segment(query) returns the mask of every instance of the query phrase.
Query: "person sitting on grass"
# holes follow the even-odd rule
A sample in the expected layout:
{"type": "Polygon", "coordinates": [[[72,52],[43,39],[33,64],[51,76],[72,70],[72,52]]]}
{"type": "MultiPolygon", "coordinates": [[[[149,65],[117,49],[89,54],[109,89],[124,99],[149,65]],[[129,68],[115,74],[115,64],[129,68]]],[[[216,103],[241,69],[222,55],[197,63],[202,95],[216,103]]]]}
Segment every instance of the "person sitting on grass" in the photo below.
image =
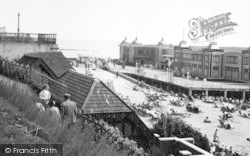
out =
{"type": "Polygon", "coordinates": [[[207,116],[204,120],[205,123],[211,123],[211,119],[210,121],[208,117],[207,116]]]}

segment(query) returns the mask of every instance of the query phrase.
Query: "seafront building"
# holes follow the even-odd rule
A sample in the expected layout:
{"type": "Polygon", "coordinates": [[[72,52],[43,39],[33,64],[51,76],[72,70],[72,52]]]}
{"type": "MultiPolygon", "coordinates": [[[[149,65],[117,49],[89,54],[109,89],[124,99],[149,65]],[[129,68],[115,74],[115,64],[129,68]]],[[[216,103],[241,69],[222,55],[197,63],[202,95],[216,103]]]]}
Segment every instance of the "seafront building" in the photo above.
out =
{"type": "Polygon", "coordinates": [[[250,65],[250,48],[236,47],[219,47],[215,42],[211,42],[208,46],[187,46],[186,42],[181,42],[179,45],[174,47],[174,61],[175,63],[174,72],[176,76],[185,76],[188,74],[193,77],[205,78],[212,80],[219,80],[239,82],[249,82],[250,75],[249,71],[250,65]]]}
{"type": "Polygon", "coordinates": [[[152,65],[156,67],[156,68],[160,68],[169,67],[173,60],[173,54],[174,50],[172,45],[171,44],[167,44],[165,43],[163,37],[162,40],[157,43],[159,44],[153,45],[143,45],[143,44],[139,42],[137,38],[131,43],[128,42],[126,37],[119,45],[120,49],[120,60],[122,60],[126,62],[126,64],[134,65],[137,63],[143,65],[152,65]]]}

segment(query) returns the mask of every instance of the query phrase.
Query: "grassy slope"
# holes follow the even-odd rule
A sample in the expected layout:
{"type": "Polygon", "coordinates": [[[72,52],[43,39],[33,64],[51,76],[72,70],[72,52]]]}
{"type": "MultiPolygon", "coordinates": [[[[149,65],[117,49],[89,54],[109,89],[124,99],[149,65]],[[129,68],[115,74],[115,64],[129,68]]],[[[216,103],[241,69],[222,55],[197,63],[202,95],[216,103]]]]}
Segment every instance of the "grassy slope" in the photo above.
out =
{"type": "Polygon", "coordinates": [[[0,143],[63,143],[64,147],[64,155],[78,155],[85,156],[83,155],[92,156],[90,155],[110,156],[114,155],[119,156],[127,155],[127,151],[122,150],[122,151],[117,150],[116,144],[109,144],[107,140],[105,135],[101,136],[98,141],[94,141],[94,137],[96,134],[95,129],[92,124],[86,123],[83,129],[82,124],[78,123],[74,129],[69,130],[63,126],[59,126],[56,121],[53,121],[47,113],[39,113],[37,109],[34,104],[37,99],[36,95],[32,91],[29,87],[19,83],[14,82],[0,76],[0,96],[9,100],[7,101],[0,98],[0,129],[4,129],[0,133],[0,143]],[[31,135],[27,132],[37,127],[35,126],[37,125],[41,126],[48,135],[45,140],[31,135]]]}

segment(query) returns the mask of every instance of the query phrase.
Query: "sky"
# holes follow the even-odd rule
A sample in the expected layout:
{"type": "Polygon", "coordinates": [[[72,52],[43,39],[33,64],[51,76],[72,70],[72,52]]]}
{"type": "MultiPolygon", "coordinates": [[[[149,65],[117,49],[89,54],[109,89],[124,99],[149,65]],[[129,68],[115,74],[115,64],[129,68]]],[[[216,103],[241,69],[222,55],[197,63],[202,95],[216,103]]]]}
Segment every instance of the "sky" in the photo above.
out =
{"type": "MultiPolygon", "coordinates": [[[[17,32],[17,15],[20,11],[20,32],[27,33],[57,33],[57,42],[60,49],[82,49],[87,51],[94,52],[101,57],[106,57],[119,58],[119,45],[126,36],[131,43],[137,37],[142,44],[157,44],[163,36],[165,43],[176,45],[183,39],[183,28],[184,30],[184,38],[188,43],[191,41],[188,36],[188,32],[190,28],[188,24],[189,20],[193,18],[202,17],[206,19],[224,13],[231,12],[230,18],[232,22],[238,23],[233,34],[222,36],[215,40],[219,46],[229,46],[250,47],[250,12],[248,0],[170,0],[20,0],[2,0],[0,7],[0,27],[6,26],[6,32],[17,32]]],[[[195,43],[198,44],[205,44],[203,43],[195,43]]]]}

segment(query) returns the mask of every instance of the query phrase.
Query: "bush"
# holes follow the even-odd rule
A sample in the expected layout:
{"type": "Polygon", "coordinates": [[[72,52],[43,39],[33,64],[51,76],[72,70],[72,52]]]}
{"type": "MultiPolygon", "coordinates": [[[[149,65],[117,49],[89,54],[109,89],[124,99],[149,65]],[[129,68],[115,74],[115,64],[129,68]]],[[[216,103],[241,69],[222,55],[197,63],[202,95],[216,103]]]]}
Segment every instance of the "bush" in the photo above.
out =
{"type": "MultiPolygon", "coordinates": [[[[143,150],[137,146],[136,142],[135,142],[123,137],[118,129],[114,127],[110,126],[104,121],[86,122],[79,120],[75,127],[69,130],[66,125],[61,125],[56,121],[51,118],[47,111],[43,112],[39,112],[38,108],[36,108],[35,103],[38,99],[37,95],[33,93],[32,89],[28,86],[11,80],[7,78],[0,76],[0,95],[6,98],[20,111],[24,113],[25,117],[34,122],[42,128],[43,134],[45,134],[45,137],[41,137],[50,144],[55,143],[63,143],[64,153],[65,156],[78,155],[85,155],[89,156],[93,155],[108,156],[124,156],[129,154],[138,156],[142,155],[146,155],[143,150]],[[104,129],[107,133],[100,133],[100,124],[103,125],[104,129]]],[[[11,127],[5,127],[4,133],[0,133],[3,139],[0,140],[0,142],[3,141],[9,142],[7,137],[3,137],[14,135],[18,136],[17,134],[21,133],[20,131],[11,127]]],[[[22,140],[21,136],[18,143],[23,143],[28,141],[22,140]]],[[[81,117],[84,121],[86,118],[81,117]]]]}
{"type": "MultiPolygon", "coordinates": [[[[208,138],[207,137],[202,135],[198,130],[196,130],[192,127],[184,122],[182,119],[173,117],[171,116],[166,117],[168,118],[164,118],[166,125],[165,129],[166,131],[166,136],[164,137],[176,137],[183,138],[190,137],[194,138],[195,144],[197,146],[207,151],[210,151],[210,147],[208,138]]],[[[163,137],[164,135],[163,119],[160,119],[155,125],[153,131],[154,133],[158,133],[159,135],[163,137]]]]}

